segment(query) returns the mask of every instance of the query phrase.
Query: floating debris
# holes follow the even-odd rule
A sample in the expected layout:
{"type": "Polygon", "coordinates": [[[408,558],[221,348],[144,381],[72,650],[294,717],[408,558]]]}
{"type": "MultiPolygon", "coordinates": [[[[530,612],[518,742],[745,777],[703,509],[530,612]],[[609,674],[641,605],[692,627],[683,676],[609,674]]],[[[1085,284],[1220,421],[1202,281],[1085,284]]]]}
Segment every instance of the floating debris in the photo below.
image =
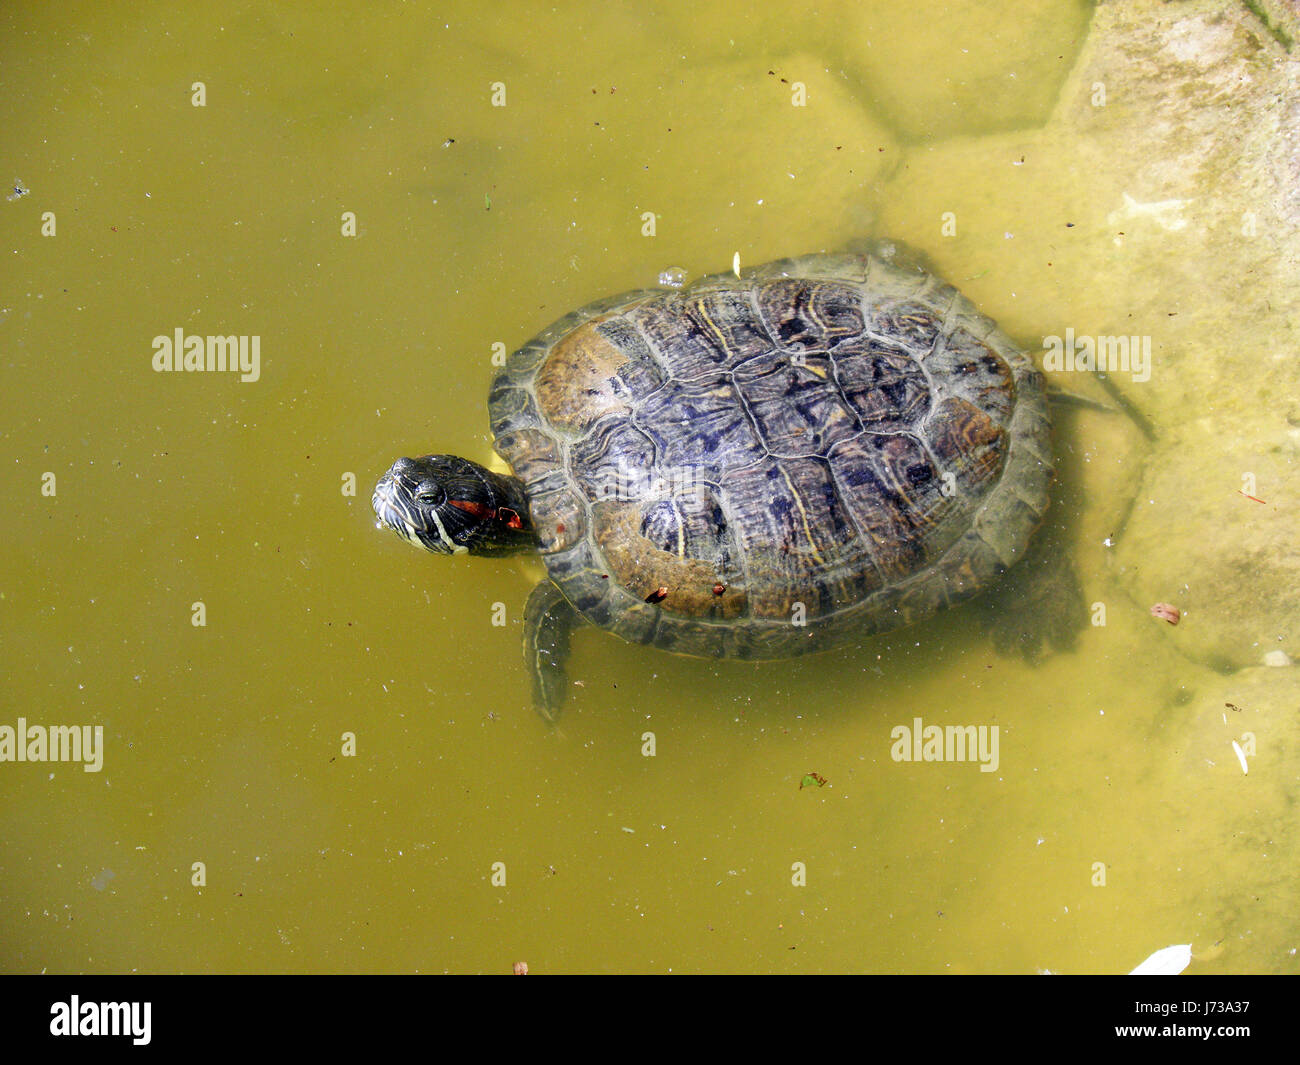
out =
{"type": "Polygon", "coordinates": [[[1179,623],[1181,616],[1179,609],[1168,603],[1156,603],[1150,609],[1150,614],[1154,617],[1164,620],[1173,626],[1179,623]]]}
{"type": "Polygon", "coordinates": [[[1191,944],[1170,946],[1156,951],[1131,971],[1129,975],[1177,975],[1183,972],[1190,963],[1191,957],[1191,944]]]}
{"type": "Polygon", "coordinates": [[[528,975],[529,971],[527,963],[523,961],[514,963],[513,970],[513,975],[528,975]]]}
{"type": "Polygon", "coordinates": [[[667,596],[669,591],[666,586],[661,586],[645,597],[645,602],[652,604],[656,604],[662,602],[667,596]]]}
{"type": "Polygon", "coordinates": [[[670,267],[660,272],[657,282],[661,287],[680,288],[685,284],[688,274],[687,270],[682,267],[670,267]]]}
{"type": "Polygon", "coordinates": [[[25,196],[30,194],[31,190],[24,185],[20,179],[16,178],[14,182],[13,192],[6,197],[7,202],[13,202],[25,196]]]}
{"type": "Polygon", "coordinates": [[[804,788],[813,786],[824,787],[828,785],[828,780],[824,777],[815,772],[810,772],[802,778],[800,785],[800,791],[804,788]]]}
{"type": "Polygon", "coordinates": [[[1248,774],[1248,765],[1246,757],[1243,750],[1237,741],[1233,740],[1231,744],[1240,764],[1244,774],[1248,774]]]}

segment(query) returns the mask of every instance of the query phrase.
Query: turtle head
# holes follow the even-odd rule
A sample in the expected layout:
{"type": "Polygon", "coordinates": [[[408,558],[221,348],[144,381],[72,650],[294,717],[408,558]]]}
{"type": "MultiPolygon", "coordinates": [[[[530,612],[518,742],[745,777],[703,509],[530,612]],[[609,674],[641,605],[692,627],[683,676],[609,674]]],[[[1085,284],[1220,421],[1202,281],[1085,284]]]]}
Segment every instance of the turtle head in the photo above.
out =
{"type": "Polygon", "coordinates": [[[437,554],[459,554],[502,555],[527,550],[536,546],[522,483],[516,478],[499,475],[471,461],[448,455],[432,455],[414,459],[400,457],[376,485],[371,501],[381,524],[413,543],[437,554]]]}

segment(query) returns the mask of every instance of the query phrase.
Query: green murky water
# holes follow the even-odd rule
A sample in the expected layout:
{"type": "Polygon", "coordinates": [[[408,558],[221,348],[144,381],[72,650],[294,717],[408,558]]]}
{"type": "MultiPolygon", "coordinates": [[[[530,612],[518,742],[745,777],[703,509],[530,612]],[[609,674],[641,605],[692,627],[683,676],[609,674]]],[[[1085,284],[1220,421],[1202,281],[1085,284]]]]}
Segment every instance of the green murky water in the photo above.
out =
{"type": "MultiPolygon", "coordinates": [[[[1147,618],[1122,611],[1037,668],[995,655],[969,608],[842,653],[764,665],[681,660],[586,629],[575,638],[572,697],[561,726],[550,730],[528,708],[519,619],[533,577],[520,564],[423,556],[373,526],[369,489],[396,455],[437,450],[487,458],[486,396],[494,344],[514,348],[568,309],[682,266],[693,276],[886,231],[926,248],[955,282],[1018,337],[1056,332],[1107,278],[1057,285],[1011,241],[1111,205],[1106,181],[1047,196],[1025,184],[1014,131],[1044,125],[1086,35],[1091,10],[1071,3],[1028,4],[1021,19],[972,1],[890,15],[891,5],[826,4],[810,19],[692,4],[601,5],[587,12],[464,4],[435,12],[359,4],[354,14],[153,8],[127,19],[98,7],[11,6],[0,18],[4,128],[0,175],[30,191],[0,204],[6,559],[0,593],[1,723],[103,726],[103,767],[0,762],[0,970],[21,972],[416,971],[687,971],[1122,972],[1169,942],[1222,952],[1206,969],[1285,969],[1286,923],[1262,914],[1249,927],[1277,961],[1236,949],[1229,883],[1250,877],[1250,858],[1228,846],[1237,815],[1221,797],[1201,803],[1180,774],[1186,737],[1167,724],[1185,674],[1147,618]],[[890,730],[918,719],[999,728],[999,764],[895,762],[890,730]],[[155,372],[153,338],[176,332],[258,337],[258,376],[155,372]],[[957,210],[957,237],[940,239],[940,214],[957,210]],[[799,789],[810,771],[830,786],[799,789]]],[[[1090,600],[1106,598],[1103,535],[1133,489],[1093,494],[1082,443],[1066,459],[1060,522],[1079,531],[1077,560],[1090,600]]]]}

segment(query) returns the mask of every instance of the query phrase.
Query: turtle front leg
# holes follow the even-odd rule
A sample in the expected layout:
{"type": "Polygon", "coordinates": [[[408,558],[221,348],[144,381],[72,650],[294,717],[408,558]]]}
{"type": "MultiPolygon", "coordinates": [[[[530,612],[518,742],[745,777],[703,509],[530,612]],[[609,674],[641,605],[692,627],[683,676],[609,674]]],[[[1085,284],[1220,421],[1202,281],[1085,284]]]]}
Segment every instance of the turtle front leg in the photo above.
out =
{"type": "Polygon", "coordinates": [[[544,580],[533,590],[526,603],[524,617],[524,652],[526,664],[532,678],[534,706],[549,723],[556,723],[567,693],[567,678],[565,667],[569,653],[571,631],[582,622],[581,615],[571,605],[552,581],[544,580]]]}

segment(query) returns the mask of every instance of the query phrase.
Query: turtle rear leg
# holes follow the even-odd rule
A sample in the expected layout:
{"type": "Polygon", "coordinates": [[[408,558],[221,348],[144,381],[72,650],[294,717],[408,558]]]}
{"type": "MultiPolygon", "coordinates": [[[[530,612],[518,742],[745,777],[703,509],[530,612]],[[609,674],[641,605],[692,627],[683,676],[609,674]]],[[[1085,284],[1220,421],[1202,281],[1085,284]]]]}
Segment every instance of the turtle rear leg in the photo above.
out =
{"type": "Polygon", "coordinates": [[[555,723],[567,695],[567,678],[565,667],[569,653],[571,632],[582,621],[581,616],[564,597],[559,588],[551,580],[544,580],[536,586],[527,601],[524,614],[524,656],[532,681],[534,706],[548,722],[555,723]]]}
{"type": "Polygon", "coordinates": [[[1084,594],[1067,552],[1059,540],[1059,530],[1043,529],[1032,541],[1026,554],[981,601],[986,623],[997,652],[1006,655],[1018,653],[1031,663],[1036,663],[1047,650],[1066,651],[1073,649],[1079,632],[1087,627],[1088,615],[1084,594]]]}

